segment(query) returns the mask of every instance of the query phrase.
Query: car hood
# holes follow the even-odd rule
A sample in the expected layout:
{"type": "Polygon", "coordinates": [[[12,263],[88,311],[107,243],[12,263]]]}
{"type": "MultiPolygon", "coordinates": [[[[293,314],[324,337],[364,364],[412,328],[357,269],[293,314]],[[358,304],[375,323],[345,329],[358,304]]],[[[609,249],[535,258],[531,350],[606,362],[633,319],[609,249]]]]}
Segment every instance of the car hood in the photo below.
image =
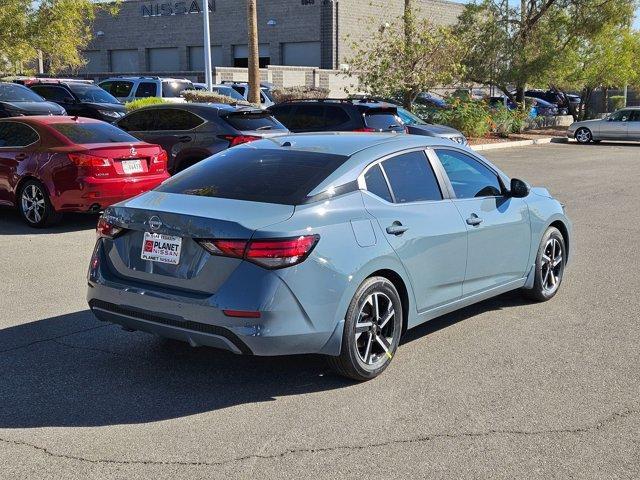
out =
{"type": "Polygon", "coordinates": [[[64,109],[56,103],[46,101],[40,102],[8,102],[0,102],[0,104],[18,113],[26,115],[59,115],[64,114],[64,109]]]}
{"type": "Polygon", "coordinates": [[[444,135],[449,136],[463,136],[463,134],[457,130],[451,127],[443,125],[435,124],[431,124],[421,125],[415,124],[413,125],[408,125],[409,133],[413,134],[430,135],[435,135],[440,136],[444,135]]]}
{"type": "Polygon", "coordinates": [[[124,113],[126,110],[124,105],[122,104],[104,103],[86,102],[85,105],[93,107],[97,109],[104,110],[122,112],[124,113]]]}

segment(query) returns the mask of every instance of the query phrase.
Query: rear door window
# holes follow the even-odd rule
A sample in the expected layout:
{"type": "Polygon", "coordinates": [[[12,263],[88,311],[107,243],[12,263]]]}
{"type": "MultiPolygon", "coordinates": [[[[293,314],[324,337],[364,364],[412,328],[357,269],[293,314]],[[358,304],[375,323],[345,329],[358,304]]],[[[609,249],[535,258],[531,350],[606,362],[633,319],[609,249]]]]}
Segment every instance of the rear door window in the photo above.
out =
{"type": "Polygon", "coordinates": [[[116,143],[124,142],[129,143],[138,143],[139,140],[120,129],[108,123],[54,123],[49,125],[55,130],[74,143],[79,144],[116,143]]]}
{"type": "Polygon", "coordinates": [[[99,85],[110,93],[115,97],[128,97],[132,89],[134,83],[127,81],[114,81],[110,82],[106,82],[99,85]]]}
{"type": "Polygon", "coordinates": [[[389,181],[395,202],[400,203],[441,200],[442,194],[438,182],[429,162],[424,152],[420,151],[415,151],[390,158],[382,163],[382,167],[389,181]]]}
{"type": "Polygon", "coordinates": [[[160,109],[155,109],[157,113],[157,124],[155,130],[168,131],[182,131],[191,130],[201,125],[204,121],[202,118],[190,112],[176,108],[158,108],[160,109]]]}
{"type": "Polygon", "coordinates": [[[289,104],[282,105],[277,105],[269,107],[268,111],[279,121],[288,128],[290,128],[289,126],[290,122],[291,124],[293,111],[295,107],[289,104]]]}
{"type": "Polygon", "coordinates": [[[392,112],[374,111],[369,113],[365,113],[365,125],[370,128],[380,131],[403,131],[404,129],[401,120],[392,112]]]}
{"type": "Polygon", "coordinates": [[[184,172],[168,180],[156,190],[162,192],[224,198],[277,204],[294,205],[304,203],[308,194],[349,158],[349,157],[325,153],[237,147],[225,151],[198,163],[184,172]]]}
{"type": "Polygon", "coordinates": [[[268,113],[264,112],[234,112],[223,117],[226,122],[236,129],[242,131],[268,130],[281,129],[286,129],[281,123],[268,113]]]}
{"type": "Polygon", "coordinates": [[[142,82],[138,84],[138,86],[135,95],[138,98],[154,97],[158,96],[157,91],[157,87],[156,83],[150,82],[142,82]]]}
{"type": "Polygon", "coordinates": [[[162,81],[162,96],[171,98],[180,97],[183,91],[189,89],[193,89],[193,84],[188,81],[176,81],[171,80],[167,81],[162,81]]]}
{"type": "Polygon", "coordinates": [[[295,131],[320,131],[324,130],[325,123],[324,116],[324,106],[315,104],[310,104],[308,105],[298,105],[293,116],[289,122],[290,123],[289,128],[295,131]]]}
{"type": "Polygon", "coordinates": [[[367,190],[373,194],[391,203],[393,202],[393,200],[386,179],[385,179],[379,164],[377,164],[371,168],[366,172],[364,177],[367,190]]]}
{"type": "Polygon", "coordinates": [[[39,141],[39,136],[35,130],[29,126],[22,123],[11,121],[13,122],[0,122],[0,148],[21,147],[25,147],[39,141]]]}
{"type": "Polygon", "coordinates": [[[134,131],[143,132],[156,130],[158,125],[158,115],[156,109],[145,110],[135,111],[119,120],[117,123],[118,127],[126,131],[134,131]]]}

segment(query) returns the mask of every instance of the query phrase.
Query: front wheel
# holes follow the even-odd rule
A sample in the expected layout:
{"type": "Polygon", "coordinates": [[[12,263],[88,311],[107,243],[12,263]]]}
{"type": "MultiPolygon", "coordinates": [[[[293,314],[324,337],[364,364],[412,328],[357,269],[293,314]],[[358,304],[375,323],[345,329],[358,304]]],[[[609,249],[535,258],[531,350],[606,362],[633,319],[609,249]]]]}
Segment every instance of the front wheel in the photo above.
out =
{"type": "Polygon", "coordinates": [[[329,358],[330,366],[340,375],[359,381],[366,381],[374,378],[384,371],[391,361],[397,349],[402,331],[403,317],[401,300],[395,287],[388,279],[382,277],[371,277],[364,281],[358,289],[351,302],[346,315],[340,356],[329,358]]]}
{"type": "Polygon", "coordinates": [[[35,180],[29,180],[24,184],[20,190],[18,198],[18,208],[22,217],[29,226],[36,228],[42,228],[53,224],[60,220],[61,215],[55,211],[51,203],[45,188],[41,183],[35,180]]]}
{"type": "Polygon", "coordinates": [[[543,236],[541,242],[536,259],[535,270],[535,279],[533,289],[524,290],[525,295],[536,301],[547,301],[554,297],[560,287],[563,277],[566,259],[566,248],[564,238],[559,230],[554,227],[549,227],[543,236]]]}
{"type": "Polygon", "coordinates": [[[590,130],[586,128],[581,128],[576,131],[575,138],[578,143],[583,144],[587,144],[593,140],[593,138],[592,134],[590,130]]]}

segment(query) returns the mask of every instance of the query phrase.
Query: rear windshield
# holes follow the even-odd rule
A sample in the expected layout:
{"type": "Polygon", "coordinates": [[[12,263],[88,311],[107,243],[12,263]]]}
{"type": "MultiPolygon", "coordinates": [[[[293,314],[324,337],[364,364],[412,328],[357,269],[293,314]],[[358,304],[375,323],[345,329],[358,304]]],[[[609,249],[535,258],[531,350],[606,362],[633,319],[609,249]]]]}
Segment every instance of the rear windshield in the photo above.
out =
{"type": "Polygon", "coordinates": [[[259,111],[261,112],[237,112],[229,114],[223,117],[231,126],[238,130],[243,131],[268,130],[281,129],[287,129],[281,123],[268,113],[259,111]]]}
{"type": "Polygon", "coordinates": [[[0,83],[0,101],[13,102],[44,102],[45,100],[40,96],[28,88],[17,84],[0,83]]]}
{"type": "Polygon", "coordinates": [[[188,81],[162,81],[162,97],[180,97],[180,94],[185,90],[189,89],[193,89],[193,84],[188,81]]]}
{"type": "Polygon", "coordinates": [[[402,131],[403,129],[402,123],[398,117],[392,112],[373,112],[365,114],[365,123],[367,127],[382,131],[402,131]]]}
{"type": "Polygon", "coordinates": [[[224,198],[276,204],[295,205],[303,203],[310,192],[349,158],[344,156],[323,153],[235,147],[200,162],[162,184],[157,190],[161,192],[224,198]]]}
{"type": "Polygon", "coordinates": [[[120,129],[110,124],[104,123],[54,123],[49,125],[72,142],[78,144],[116,143],[124,142],[129,143],[138,143],[139,140],[120,129]]]}

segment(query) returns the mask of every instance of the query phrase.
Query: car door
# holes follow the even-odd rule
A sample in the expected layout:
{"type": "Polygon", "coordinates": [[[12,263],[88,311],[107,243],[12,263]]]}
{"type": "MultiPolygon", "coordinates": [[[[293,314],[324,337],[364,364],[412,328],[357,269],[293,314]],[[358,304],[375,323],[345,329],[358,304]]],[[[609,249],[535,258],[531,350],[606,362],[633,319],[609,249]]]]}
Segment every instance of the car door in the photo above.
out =
{"type": "Polygon", "coordinates": [[[632,110],[631,113],[627,128],[627,140],[632,141],[640,141],[640,110],[632,110]]]}
{"type": "Polygon", "coordinates": [[[39,137],[36,131],[29,126],[19,122],[11,121],[0,121],[0,205],[15,205],[15,188],[21,174],[25,169],[27,164],[31,161],[30,147],[39,141],[39,137]]]}
{"type": "Polygon", "coordinates": [[[143,82],[138,83],[135,93],[135,98],[159,97],[157,86],[156,82],[143,82]]]}
{"type": "Polygon", "coordinates": [[[480,159],[466,152],[451,148],[436,148],[433,153],[439,161],[452,196],[452,201],[465,222],[468,234],[467,264],[462,295],[467,296],[522,279],[526,275],[531,245],[531,231],[528,207],[524,199],[510,197],[496,172],[480,159]]]}
{"type": "Polygon", "coordinates": [[[421,313],[461,298],[465,271],[467,248],[467,231],[460,215],[440,183],[424,150],[418,149],[389,157],[370,165],[360,177],[360,181],[365,208],[378,221],[382,234],[392,247],[405,267],[411,281],[417,308],[421,313]]]}
{"type": "Polygon", "coordinates": [[[631,110],[623,109],[613,113],[607,118],[599,122],[599,131],[598,138],[605,140],[626,140],[631,110]]]}

